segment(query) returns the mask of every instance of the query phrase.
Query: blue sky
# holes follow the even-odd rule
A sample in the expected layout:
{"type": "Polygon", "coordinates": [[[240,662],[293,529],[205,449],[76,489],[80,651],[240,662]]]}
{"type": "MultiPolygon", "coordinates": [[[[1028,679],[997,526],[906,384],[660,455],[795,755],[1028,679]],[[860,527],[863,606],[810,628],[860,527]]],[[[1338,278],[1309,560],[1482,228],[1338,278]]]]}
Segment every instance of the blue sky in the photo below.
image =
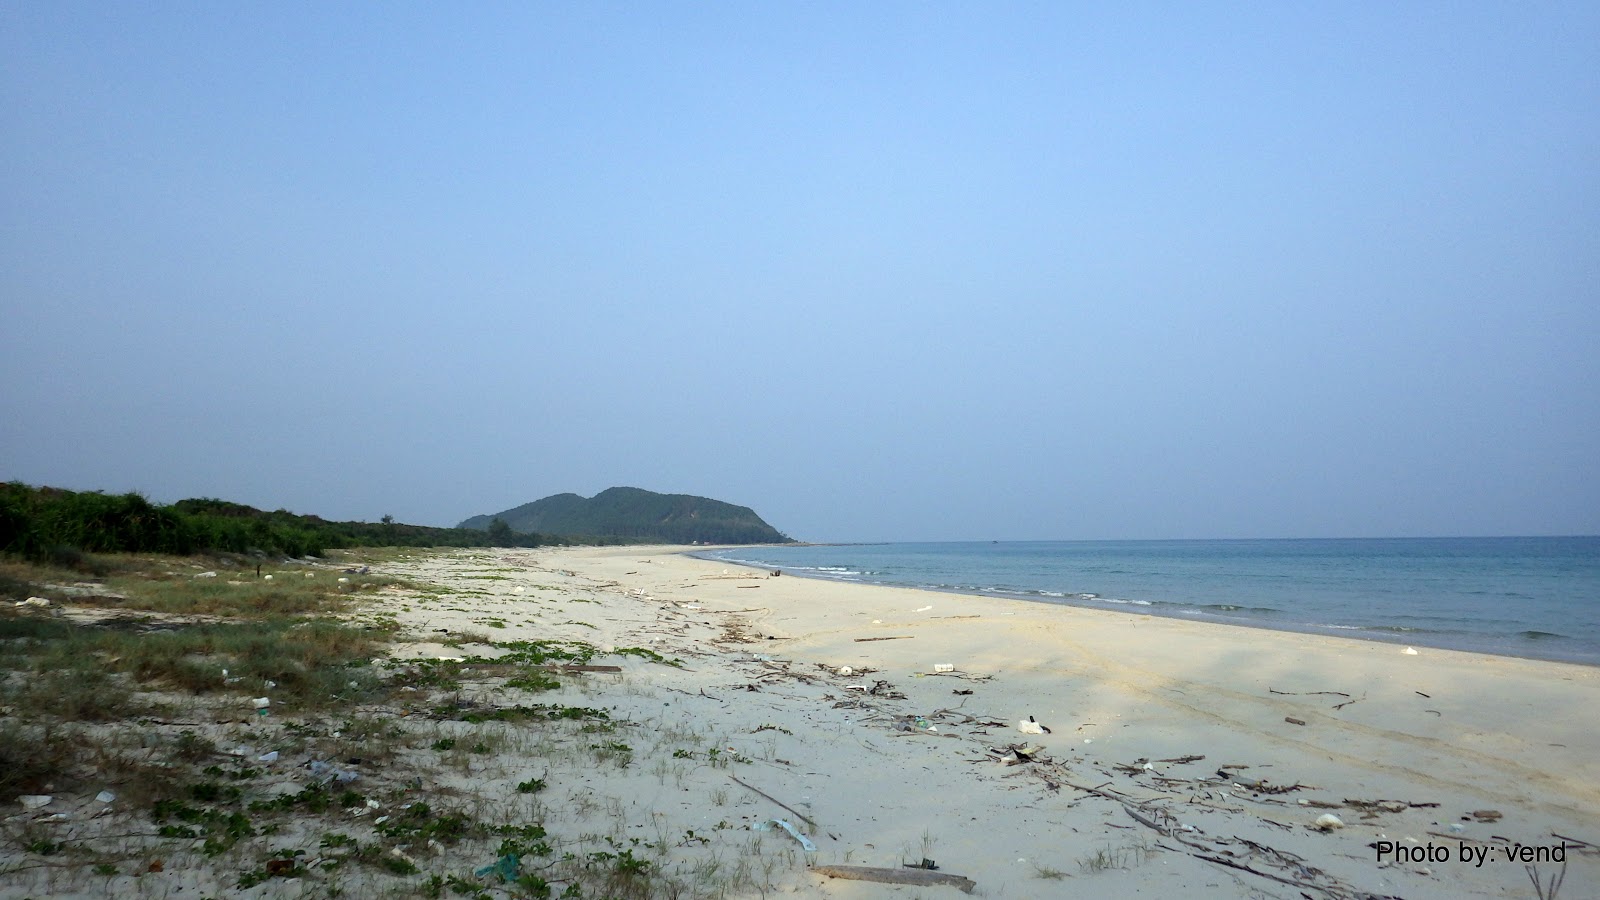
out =
{"type": "Polygon", "coordinates": [[[340,518],[445,524],[560,492],[629,485],[745,503],[791,535],[820,541],[1600,533],[1600,8],[1590,4],[341,4],[96,4],[12,2],[0,8],[0,478],[175,499],[204,495],[340,518]]]}

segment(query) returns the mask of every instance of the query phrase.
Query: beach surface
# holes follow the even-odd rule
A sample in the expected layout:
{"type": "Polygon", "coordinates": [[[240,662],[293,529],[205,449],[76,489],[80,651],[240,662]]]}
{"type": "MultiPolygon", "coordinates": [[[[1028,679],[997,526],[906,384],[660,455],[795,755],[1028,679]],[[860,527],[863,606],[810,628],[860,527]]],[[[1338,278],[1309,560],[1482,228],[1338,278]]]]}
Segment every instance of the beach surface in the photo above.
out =
{"type": "MultiPolygon", "coordinates": [[[[567,702],[605,703],[632,755],[627,766],[590,767],[541,794],[552,832],[610,825],[623,833],[683,838],[662,857],[663,870],[758,864],[761,889],[727,891],[849,898],[955,895],[959,884],[902,885],[825,877],[816,867],[853,866],[970,879],[980,897],[1535,897],[1530,870],[1546,884],[1566,867],[1562,897],[1600,897],[1600,669],[1229,626],[1000,599],[798,578],[687,557],[679,547],[615,547],[460,552],[387,564],[383,569],[465,593],[386,612],[414,633],[491,635],[495,642],[558,637],[649,650],[682,667],[639,661],[620,674],[585,674],[567,702]],[[816,849],[769,823],[786,820],[816,849]]],[[[422,641],[400,651],[417,656],[460,654],[422,641]]]]}

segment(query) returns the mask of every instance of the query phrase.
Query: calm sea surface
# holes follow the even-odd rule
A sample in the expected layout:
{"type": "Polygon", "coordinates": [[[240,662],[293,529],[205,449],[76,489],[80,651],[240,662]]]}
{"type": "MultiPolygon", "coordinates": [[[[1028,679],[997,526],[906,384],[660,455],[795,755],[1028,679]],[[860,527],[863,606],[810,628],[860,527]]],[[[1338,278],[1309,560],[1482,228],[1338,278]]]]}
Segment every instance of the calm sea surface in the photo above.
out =
{"type": "Polygon", "coordinates": [[[783,569],[786,574],[1010,597],[1027,600],[1454,649],[1600,665],[1600,537],[1479,538],[1066,542],[938,543],[744,547],[696,554],[710,559],[783,569]]]}

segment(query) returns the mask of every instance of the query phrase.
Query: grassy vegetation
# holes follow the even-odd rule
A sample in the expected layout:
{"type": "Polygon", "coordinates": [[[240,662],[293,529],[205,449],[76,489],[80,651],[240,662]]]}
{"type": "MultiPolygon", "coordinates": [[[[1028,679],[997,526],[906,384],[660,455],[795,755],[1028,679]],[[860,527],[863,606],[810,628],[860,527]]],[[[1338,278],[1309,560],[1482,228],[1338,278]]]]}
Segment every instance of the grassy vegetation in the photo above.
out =
{"type": "MultiPolygon", "coordinates": [[[[474,897],[722,897],[766,891],[781,858],[761,856],[759,835],[735,849],[729,836],[632,836],[641,823],[614,800],[593,808],[583,772],[642,770],[637,758],[653,751],[668,761],[657,777],[682,782],[694,766],[716,769],[750,761],[714,747],[699,754],[677,743],[704,744],[704,735],[666,725],[644,730],[597,705],[531,702],[534,696],[563,686],[562,664],[585,664],[603,655],[682,665],[639,647],[605,653],[580,640],[478,641],[495,654],[454,660],[389,660],[386,646],[399,627],[372,604],[413,602],[444,589],[395,578],[289,561],[269,564],[238,556],[187,557],[79,553],[67,560],[0,559],[0,587],[13,597],[49,597],[46,606],[0,602],[0,806],[16,812],[27,794],[52,798],[39,811],[0,817],[0,893],[31,895],[138,892],[162,868],[213,878],[198,894],[474,897]],[[604,815],[609,833],[574,829],[560,836],[546,803],[570,803],[554,821],[604,815]],[[662,864],[685,848],[704,854],[668,870],[662,864]]],[[[377,560],[396,551],[363,551],[361,560],[377,560]]]]}

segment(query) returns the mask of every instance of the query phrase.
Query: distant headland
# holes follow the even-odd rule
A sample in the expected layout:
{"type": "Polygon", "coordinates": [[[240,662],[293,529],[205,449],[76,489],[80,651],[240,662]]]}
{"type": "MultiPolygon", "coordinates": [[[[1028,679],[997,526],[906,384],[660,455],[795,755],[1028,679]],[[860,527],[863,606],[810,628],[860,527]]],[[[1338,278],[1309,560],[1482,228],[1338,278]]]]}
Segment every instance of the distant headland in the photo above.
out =
{"type": "Polygon", "coordinates": [[[514,532],[578,535],[679,544],[744,544],[793,543],[792,539],[775,529],[749,508],[707,498],[682,494],[663,494],[632,487],[612,487],[588,499],[572,493],[557,494],[496,513],[471,517],[461,522],[458,528],[485,530],[509,529],[514,532]]]}

